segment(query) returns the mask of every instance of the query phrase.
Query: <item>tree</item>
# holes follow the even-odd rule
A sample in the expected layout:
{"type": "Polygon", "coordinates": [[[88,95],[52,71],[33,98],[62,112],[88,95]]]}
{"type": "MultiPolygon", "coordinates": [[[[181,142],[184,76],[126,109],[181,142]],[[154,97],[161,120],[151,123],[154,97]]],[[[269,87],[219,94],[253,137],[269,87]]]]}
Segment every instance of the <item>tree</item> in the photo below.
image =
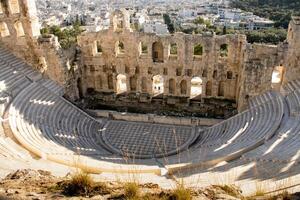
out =
{"type": "Polygon", "coordinates": [[[77,36],[81,34],[83,31],[80,26],[79,20],[78,22],[77,20],[71,27],[63,29],[63,31],[60,27],[55,25],[50,27],[46,27],[40,30],[42,35],[48,34],[52,34],[58,37],[58,41],[59,41],[61,46],[65,49],[69,48],[74,44],[77,42],[77,36]]]}
{"type": "Polygon", "coordinates": [[[166,24],[170,33],[174,33],[175,32],[175,28],[174,25],[171,20],[169,15],[167,14],[163,14],[164,23],[166,24]]]}

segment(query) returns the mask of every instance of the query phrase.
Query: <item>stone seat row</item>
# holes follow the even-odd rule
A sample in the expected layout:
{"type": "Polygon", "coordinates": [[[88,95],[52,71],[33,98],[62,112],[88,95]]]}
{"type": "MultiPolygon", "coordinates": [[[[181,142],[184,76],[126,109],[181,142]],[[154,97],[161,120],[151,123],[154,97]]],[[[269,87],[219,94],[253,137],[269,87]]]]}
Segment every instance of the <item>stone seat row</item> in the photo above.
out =
{"type": "MultiPolygon", "coordinates": [[[[278,97],[279,94],[273,94],[269,93],[263,94],[261,98],[256,98],[257,101],[253,101],[251,109],[241,113],[233,117],[229,120],[224,121],[210,128],[206,131],[203,131],[198,139],[200,140],[195,147],[200,147],[198,146],[206,147],[213,146],[217,143],[218,144],[228,140],[234,140],[238,141],[243,132],[248,128],[251,129],[250,125],[255,124],[254,122],[257,118],[256,116],[260,117],[261,114],[257,112],[255,107],[262,105],[264,102],[266,103],[278,97]]],[[[278,108],[282,111],[283,107],[281,98],[279,100],[280,106],[276,108],[278,108]]]]}
{"type": "Polygon", "coordinates": [[[284,86],[284,89],[287,94],[294,91],[299,89],[300,87],[300,80],[297,79],[297,80],[292,81],[288,83],[284,86]]]}
{"type": "Polygon", "coordinates": [[[299,116],[300,114],[300,103],[299,105],[300,99],[300,89],[296,90],[294,90],[289,93],[286,98],[290,113],[290,115],[295,116],[299,116]]]}
{"type": "MultiPolygon", "coordinates": [[[[95,151],[100,149],[104,152],[104,156],[110,153],[104,151],[100,145],[96,146],[91,145],[94,140],[92,135],[88,130],[93,126],[88,123],[80,124],[80,120],[88,117],[65,103],[61,103],[57,96],[33,83],[31,87],[25,88],[29,91],[23,91],[14,102],[10,112],[10,121],[12,127],[17,127],[27,134],[26,139],[30,146],[36,146],[37,150],[42,149],[44,153],[53,155],[54,154],[72,155],[76,154],[75,148],[79,148],[80,154],[86,150],[91,151],[96,155],[95,151]],[[74,129],[77,125],[84,126],[84,128],[76,128],[78,132],[74,134],[74,129]],[[49,116],[41,120],[40,118],[44,116],[49,116]],[[75,138],[80,142],[74,141],[75,138]],[[49,110],[50,106],[54,108],[49,110]],[[96,148],[88,148],[92,146],[96,148]]],[[[275,128],[280,124],[283,113],[283,108],[281,98],[274,98],[268,103],[263,104],[254,107],[248,111],[250,116],[249,127],[245,129],[243,134],[237,132],[242,129],[236,128],[237,133],[231,133],[229,137],[211,147],[195,148],[192,152],[188,151],[187,156],[177,155],[172,161],[172,157],[168,158],[169,165],[173,164],[184,163],[192,160],[198,162],[204,162],[214,160],[227,159],[228,155],[245,153],[250,148],[254,148],[263,141],[265,136],[269,134],[273,134],[275,128]],[[236,143],[237,134],[245,135],[242,137],[236,143]],[[186,160],[178,159],[179,156],[183,157],[186,160]],[[270,110],[279,114],[273,115],[270,110]]],[[[93,129],[101,129],[102,126],[93,129]]]]}
{"type": "MultiPolygon", "coordinates": [[[[208,167],[204,165],[199,166],[192,171],[191,172],[187,171],[184,174],[184,180],[187,184],[197,177],[204,177],[208,178],[217,175],[221,177],[230,175],[231,182],[235,182],[236,184],[249,185],[251,181],[264,180],[271,180],[277,184],[282,184],[281,180],[285,182],[285,186],[288,184],[294,185],[299,183],[300,167],[300,117],[296,115],[286,115],[290,110],[292,108],[298,112],[300,103],[300,99],[295,97],[295,93],[300,89],[300,85],[296,87],[297,83],[290,83],[290,85],[294,85],[293,89],[290,89],[289,92],[283,92],[288,95],[283,100],[283,103],[293,106],[285,106],[288,111],[283,114],[287,116],[281,121],[280,126],[271,137],[266,138],[263,144],[252,150],[244,153],[241,157],[232,161],[226,163],[220,166],[212,166],[208,167]],[[292,98],[294,102],[290,102],[292,98]]],[[[273,115],[277,115],[277,112],[270,111],[273,115]]],[[[210,184],[216,184],[213,180],[210,184]]],[[[176,176],[181,177],[179,173],[176,176]]]]}
{"type": "MultiPolygon", "coordinates": [[[[278,98],[272,98],[269,102],[252,108],[248,111],[251,115],[250,119],[247,127],[241,127],[238,129],[232,129],[237,131],[229,137],[225,136],[224,141],[222,133],[216,142],[212,142],[208,145],[202,144],[172,157],[167,158],[166,164],[168,169],[176,168],[176,165],[181,164],[180,168],[184,167],[184,162],[188,168],[193,165],[197,165],[215,163],[223,161],[227,161],[238,157],[251,150],[256,148],[264,143],[266,139],[272,136],[280,126],[284,111],[283,99],[279,95],[278,98]]],[[[218,130],[218,126],[215,126],[206,130],[206,131],[211,132],[212,141],[216,139],[214,136],[214,129],[218,130]]],[[[235,116],[234,118],[227,120],[227,124],[231,120],[235,121],[235,116]]],[[[219,125],[224,127],[224,122],[219,125]]]]}
{"type": "MultiPolygon", "coordinates": [[[[53,107],[55,103],[55,95],[52,95],[53,100],[49,97],[49,93],[41,87],[37,87],[38,91],[33,87],[29,88],[33,90],[22,96],[21,95],[22,101],[18,102],[15,102],[14,106],[19,110],[18,114],[22,113],[22,116],[18,115],[20,117],[24,119],[25,123],[31,123],[32,128],[36,129],[37,132],[42,130],[45,132],[40,133],[42,137],[44,137],[50,141],[56,142],[65,148],[67,148],[69,143],[73,143],[72,149],[79,147],[84,150],[84,146],[90,145],[94,141],[90,134],[85,135],[80,132],[76,133],[76,131],[83,131],[73,129],[73,127],[80,125],[79,121],[80,117],[77,112],[72,111],[73,117],[71,114],[71,110],[69,106],[61,107],[57,106],[58,110],[53,110],[53,116],[49,111],[53,109],[46,109],[49,107],[45,103],[45,99],[49,100],[50,104],[54,102],[53,107]],[[91,143],[84,145],[85,140],[75,141],[71,141],[83,138],[89,140],[91,143]],[[43,116],[48,116],[42,120],[42,123],[38,123],[43,116]],[[33,99],[32,104],[23,103],[29,101],[33,99]],[[56,116],[60,113],[64,115],[60,117],[56,116]],[[49,132],[49,130],[56,130],[56,132],[49,132]],[[78,143],[82,142],[83,144],[78,143]],[[50,134],[55,133],[57,134],[50,134]],[[33,101],[36,100],[36,102],[33,101]],[[64,122],[61,121],[64,120],[64,122]]],[[[91,125],[88,123],[83,124],[86,126],[91,125]]]]}

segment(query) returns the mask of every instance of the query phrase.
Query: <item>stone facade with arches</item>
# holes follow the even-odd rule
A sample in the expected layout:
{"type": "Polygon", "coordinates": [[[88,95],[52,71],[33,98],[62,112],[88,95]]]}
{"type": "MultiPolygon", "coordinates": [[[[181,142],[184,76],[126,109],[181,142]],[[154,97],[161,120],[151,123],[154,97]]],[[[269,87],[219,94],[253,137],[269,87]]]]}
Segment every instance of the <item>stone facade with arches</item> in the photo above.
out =
{"type": "Polygon", "coordinates": [[[223,102],[224,107],[220,108],[225,112],[237,108],[236,102],[238,101],[238,87],[241,83],[238,75],[241,73],[244,59],[244,54],[247,44],[245,35],[226,35],[222,36],[210,35],[189,35],[181,33],[177,33],[173,35],[159,35],[136,32],[131,29],[128,23],[124,23],[129,17],[125,14],[122,19],[120,16],[122,12],[118,11],[111,16],[112,23],[110,29],[92,33],[84,33],[77,39],[82,53],[82,81],[84,92],[84,96],[89,95],[87,92],[93,90],[107,99],[108,103],[114,102],[116,104],[125,106],[133,103],[138,106],[145,106],[145,103],[151,104],[152,101],[161,98],[161,106],[166,104],[176,108],[191,107],[190,111],[196,111],[207,105],[207,109],[202,108],[203,112],[219,107],[220,104],[215,102],[223,102]],[[126,75],[127,93],[127,99],[124,97],[118,97],[117,87],[109,87],[109,82],[108,78],[112,76],[113,86],[117,85],[117,78],[119,74],[126,75]],[[194,97],[192,93],[192,80],[197,77],[201,80],[201,93],[194,97]],[[163,83],[156,87],[155,78],[158,74],[162,77],[163,83]],[[122,43],[123,50],[121,54],[119,45],[113,45],[122,43]],[[121,19],[123,26],[118,25],[117,18],[121,19]],[[101,47],[101,53],[98,52],[99,44],[101,47]],[[97,85],[100,81],[102,85],[97,85]],[[135,94],[137,98],[132,98],[135,94]],[[164,92],[158,92],[158,89],[164,92]]]}
{"type": "Polygon", "coordinates": [[[161,109],[168,110],[185,111],[205,116],[229,116],[236,110],[240,111],[247,107],[248,99],[254,96],[271,89],[280,89],[281,85],[287,82],[298,78],[300,74],[300,17],[293,17],[289,27],[287,40],[279,45],[253,44],[247,43],[245,35],[226,35],[218,36],[213,34],[189,35],[182,33],[176,33],[172,35],[158,35],[133,31],[131,27],[129,13],[125,10],[114,11],[111,16],[111,25],[109,29],[96,32],[84,32],[78,38],[78,47],[69,52],[63,51],[58,42],[56,37],[52,35],[41,35],[34,0],[7,0],[1,1],[0,10],[0,28],[1,44],[37,68],[46,76],[56,81],[65,88],[65,96],[71,99],[88,98],[92,95],[103,105],[123,107],[131,106],[146,111],[161,109]]]}

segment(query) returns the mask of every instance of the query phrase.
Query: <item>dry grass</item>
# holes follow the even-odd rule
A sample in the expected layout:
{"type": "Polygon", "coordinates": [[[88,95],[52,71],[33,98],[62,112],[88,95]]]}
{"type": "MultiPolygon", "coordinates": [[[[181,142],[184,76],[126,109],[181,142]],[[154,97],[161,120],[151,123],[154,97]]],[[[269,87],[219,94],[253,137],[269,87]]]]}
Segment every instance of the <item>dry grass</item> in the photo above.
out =
{"type": "Polygon", "coordinates": [[[94,182],[90,175],[84,172],[77,172],[71,176],[71,179],[62,184],[63,193],[66,195],[71,196],[83,195],[87,195],[92,191],[94,184],[94,182]]]}
{"type": "Polygon", "coordinates": [[[124,195],[126,199],[131,200],[139,200],[141,196],[141,192],[139,186],[139,184],[135,182],[128,182],[124,184],[124,195]]]}
{"type": "Polygon", "coordinates": [[[92,177],[88,173],[84,172],[76,172],[76,173],[72,175],[70,179],[68,180],[63,181],[57,184],[57,189],[61,190],[64,195],[69,196],[92,196],[95,194],[105,194],[109,193],[108,187],[103,183],[95,182],[94,181],[92,177]]]}
{"type": "Polygon", "coordinates": [[[185,187],[183,183],[179,183],[181,184],[178,184],[176,188],[171,192],[171,199],[174,200],[192,200],[192,195],[191,190],[185,187]]]}

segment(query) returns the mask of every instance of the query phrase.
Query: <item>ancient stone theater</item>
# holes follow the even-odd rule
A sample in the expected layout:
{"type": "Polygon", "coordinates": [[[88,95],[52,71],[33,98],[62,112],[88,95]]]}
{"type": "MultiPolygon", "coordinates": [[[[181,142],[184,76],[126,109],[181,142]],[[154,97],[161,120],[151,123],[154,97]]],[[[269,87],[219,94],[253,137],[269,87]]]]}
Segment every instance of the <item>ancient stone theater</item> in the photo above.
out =
{"type": "Polygon", "coordinates": [[[188,35],[183,33],[176,33],[172,35],[158,35],[139,32],[132,30],[130,24],[130,17],[126,10],[117,10],[111,14],[110,29],[94,32],[84,32],[79,35],[75,46],[67,50],[63,49],[54,35],[41,35],[39,21],[34,0],[2,0],[0,8],[0,162],[0,176],[20,168],[45,169],[57,174],[64,174],[75,168],[80,168],[90,173],[116,177],[131,174],[143,176],[149,181],[167,185],[182,179],[189,186],[200,187],[212,184],[236,184],[247,192],[253,191],[258,184],[262,185],[265,191],[281,190],[283,185],[290,190],[299,191],[300,177],[300,40],[300,17],[294,16],[290,23],[286,41],[278,45],[254,44],[247,43],[246,36],[237,34],[219,36],[212,33],[188,35]]]}

